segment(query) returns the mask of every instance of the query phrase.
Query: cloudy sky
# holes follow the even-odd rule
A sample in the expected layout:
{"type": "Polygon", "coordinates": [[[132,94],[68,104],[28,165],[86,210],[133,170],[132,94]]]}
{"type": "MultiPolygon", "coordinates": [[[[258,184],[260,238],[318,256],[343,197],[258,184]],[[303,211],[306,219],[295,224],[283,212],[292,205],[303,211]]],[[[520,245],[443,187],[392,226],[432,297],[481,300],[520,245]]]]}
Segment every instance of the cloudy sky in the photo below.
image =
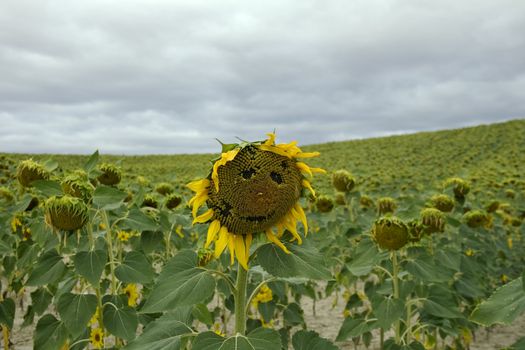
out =
{"type": "Polygon", "coordinates": [[[263,139],[265,133],[276,128],[280,142],[297,139],[303,144],[475,125],[525,117],[525,2],[502,0],[294,0],[257,1],[243,0],[129,0],[125,1],[69,0],[1,0],[0,5],[0,152],[90,153],[97,148],[104,153],[128,154],[218,152],[216,138],[230,143],[237,137],[249,140],[263,139]]]}

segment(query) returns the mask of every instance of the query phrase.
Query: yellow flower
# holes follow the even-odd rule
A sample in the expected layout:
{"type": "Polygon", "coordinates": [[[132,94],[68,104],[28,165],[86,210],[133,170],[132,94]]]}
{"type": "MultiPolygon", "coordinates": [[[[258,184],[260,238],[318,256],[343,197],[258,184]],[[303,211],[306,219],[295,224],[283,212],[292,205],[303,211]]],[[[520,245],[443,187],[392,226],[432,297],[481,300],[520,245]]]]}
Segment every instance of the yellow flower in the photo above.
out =
{"type": "Polygon", "coordinates": [[[90,341],[92,345],[95,349],[100,349],[104,347],[104,331],[100,328],[95,328],[91,330],[90,337],[90,341]]]}
{"type": "Polygon", "coordinates": [[[303,153],[295,141],[287,144],[275,144],[275,134],[271,133],[266,141],[233,145],[215,162],[208,177],[189,183],[187,187],[196,193],[188,204],[192,209],[193,223],[209,223],[205,249],[214,243],[215,247],[214,255],[218,258],[227,247],[230,253],[231,265],[237,259],[242,267],[247,270],[251,243],[254,234],[264,233],[269,241],[280,247],[284,252],[290,253],[280,240],[287,229],[298,243],[302,244],[302,238],[297,229],[297,221],[302,222],[305,236],[308,230],[306,216],[299,202],[303,189],[307,189],[315,196],[314,190],[306,177],[316,173],[325,173],[323,169],[310,167],[297,159],[319,156],[319,152],[303,153]],[[198,216],[199,208],[206,203],[208,210],[198,216]]]}
{"type": "Polygon", "coordinates": [[[265,303],[270,302],[273,298],[273,294],[271,289],[265,284],[263,284],[259,290],[257,294],[252,300],[252,304],[256,307],[257,307],[258,303],[265,303]]]}
{"type": "Polygon", "coordinates": [[[182,225],[179,225],[177,226],[175,231],[177,235],[181,238],[184,238],[184,233],[182,231],[182,225]]]}
{"type": "Polygon", "coordinates": [[[214,333],[222,337],[225,337],[225,333],[223,332],[219,323],[215,323],[213,326],[213,329],[214,333]]]}
{"type": "Polygon", "coordinates": [[[123,290],[126,295],[127,295],[128,299],[128,306],[129,306],[133,307],[137,305],[137,300],[140,296],[138,289],[136,284],[128,284],[123,290]]]}
{"type": "Polygon", "coordinates": [[[509,249],[512,249],[513,247],[513,241],[512,237],[509,236],[507,239],[507,244],[509,249]]]}
{"type": "Polygon", "coordinates": [[[261,317],[260,319],[262,324],[262,327],[265,328],[273,328],[274,326],[274,321],[273,319],[271,320],[267,323],[265,322],[264,318],[261,317]]]}
{"type": "Polygon", "coordinates": [[[11,221],[11,228],[13,233],[16,233],[18,229],[18,228],[22,227],[22,225],[21,221],[18,217],[14,217],[11,221]]]}
{"type": "Polygon", "coordinates": [[[472,256],[474,255],[474,251],[470,248],[466,250],[465,253],[466,256],[472,256]]]}
{"type": "Polygon", "coordinates": [[[504,283],[504,284],[508,282],[508,276],[506,274],[502,274],[500,278],[502,283],[504,283]]]}
{"type": "Polygon", "coordinates": [[[117,232],[117,238],[122,242],[127,242],[129,239],[131,235],[129,232],[123,231],[121,230],[117,232]]]}
{"type": "Polygon", "coordinates": [[[97,307],[95,312],[88,323],[89,326],[97,324],[98,320],[99,320],[100,310],[98,306],[97,307]]]}
{"type": "Polygon", "coordinates": [[[343,314],[344,317],[346,318],[351,317],[351,311],[348,309],[344,309],[343,314]]]}
{"type": "Polygon", "coordinates": [[[99,225],[99,229],[101,230],[105,230],[106,229],[106,225],[104,223],[100,223],[99,225]]]}

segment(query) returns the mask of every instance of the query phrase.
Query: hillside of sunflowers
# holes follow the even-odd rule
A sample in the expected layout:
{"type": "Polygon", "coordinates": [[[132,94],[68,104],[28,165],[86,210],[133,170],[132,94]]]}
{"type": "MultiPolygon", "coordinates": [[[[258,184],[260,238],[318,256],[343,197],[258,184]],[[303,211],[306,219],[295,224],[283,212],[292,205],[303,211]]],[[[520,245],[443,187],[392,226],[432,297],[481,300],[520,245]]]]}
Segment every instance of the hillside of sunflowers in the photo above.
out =
{"type": "Polygon", "coordinates": [[[118,156],[95,153],[89,156],[0,154],[0,320],[2,349],[62,350],[67,349],[315,350],[350,349],[481,349],[480,342],[494,349],[525,349],[525,326],[502,344],[491,342],[500,327],[522,322],[525,307],[525,119],[510,122],[459,129],[306,146],[263,131],[259,140],[217,145],[217,154],[118,156]],[[329,326],[319,327],[318,319],[329,319],[329,326]]]}

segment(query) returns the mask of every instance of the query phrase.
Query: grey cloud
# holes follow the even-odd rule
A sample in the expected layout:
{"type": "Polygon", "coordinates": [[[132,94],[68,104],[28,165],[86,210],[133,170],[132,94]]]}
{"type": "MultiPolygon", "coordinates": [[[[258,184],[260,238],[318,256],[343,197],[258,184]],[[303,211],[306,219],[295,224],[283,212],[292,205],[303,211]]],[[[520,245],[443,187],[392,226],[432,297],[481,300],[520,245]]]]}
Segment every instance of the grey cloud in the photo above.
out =
{"type": "Polygon", "coordinates": [[[3,151],[32,152],[88,153],[99,147],[104,153],[140,153],[217,152],[216,138],[231,142],[237,136],[247,139],[259,139],[275,128],[283,141],[297,139],[304,144],[416,131],[458,127],[525,117],[525,98],[525,4],[521,1],[343,1],[282,1],[278,2],[232,1],[137,1],[117,4],[105,1],[27,0],[5,0],[0,7],[0,146],[3,151]]]}

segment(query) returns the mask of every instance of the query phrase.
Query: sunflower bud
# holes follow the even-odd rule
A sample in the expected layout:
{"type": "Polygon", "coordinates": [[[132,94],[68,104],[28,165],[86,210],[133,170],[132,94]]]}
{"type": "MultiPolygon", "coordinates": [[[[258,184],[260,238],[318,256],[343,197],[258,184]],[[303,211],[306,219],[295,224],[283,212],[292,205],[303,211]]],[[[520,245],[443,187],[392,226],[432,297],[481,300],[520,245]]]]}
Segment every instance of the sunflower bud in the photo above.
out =
{"type": "Polygon", "coordinates": [[[426,208],[421,211],[420,215],[421,219],[421,223],[425,226],[425,231],[430,234],[440,232],[444,232],[446,222],[446,218],[444,214],[439,210],[435,208],[426,208]]]}
{"type": "Polygon", "coordinates": [[[411,221],[407,223],[407,225],[409,232],[409,239],[408,237],[409,242],[419,242],[425,233],[425,228],[423,224],[417,220],[411,220],[411,221]]]}
{"type": "Polygon", "coordinates": [[[374,205],[372,198],[366,195],[362,195],[359,200],[359,203],[361,207],[366,208],[372,208],[374,205]]]}
{"type": "Polygon", "coordinates": [[[344,194],[340,193],[337,193],[335,197],[335,203],[338,205],[346,205],[346,200],[344,194]]]}
{"type": "Polygon", "coordinates": [[[45,180],[49,179],[50,175],[48,171],[40,164],[30,159],[19,162],[17,170],[17,178],[20,184],[24,187],[31,187],[32,182],[38,180],[45,180]]]}
{"type": "Polygon", "coordinates": [[[463,218],[469,227],[473,228],[477,228],[483,226],[487,227],[487,226],[491,224],[491,222],[489,214],[481,210],[472,210],[464,214],[463,218]]]}
{"type": "Polygon", "coordinates": [[[379,214],[382,215],[389,213],[393,213],[396,209],[397,205],[394,199],[390,197],[383,197],[378,199],[377,204],[377,209],[379,214]]]}
{"type": "Polygon", "coordinates": [[[76,172],[69,175],[64,178],[61,183],[62,190],[66,193],[74,197],[81,198],[85,203],[89,203],[91,200],[93,192],[92,186],[87,182],[87,176],[85,177],[80,173],[76,172]]]}
{"type": "Polygon", "coordinates": [[[409,231],[407,225],[399,219],[395,217],[384,217],[376,220],[372,228],[372,236],[373,238],[380,248],[390,250],[398,250],[407,244],[409,239],[409,231]]]}
{"type": "Polygon", "coordinates": [[[102,173],[97,179],[100,183],[108,186],[112,186],[117,184],[121,182],[122,173],[120,169],[114,165],[108,163],[104,163],[99,166],[99,169],[102,173]]]}
{"type": "Polygon", "coordinates": [[[169,183],[163,182],[164,183],[160,183],[155,187],[155,191],[160,194],[164,196],[168,196],[167,195],[172,193],[174,190],[173,186],[169,183]]]}
{"type": "Polygon", "coordinates": [[[442,212],[451,212],[453,209],[455,204],[454,200],[450,197],[444,194],[439,194],[432,196],[430,200],[432,207],[436,208],[442,212]]]}
{"type": "Polygon", "coordinates": [[[59,197],[54,196],[48,199],[45,203],[45,218],[47,223],[57,229],[68,231],[76,230],[82,228],[89,220],[88,209],[85,203],[78,198],[67,195],[63,196],[59,197]]]}
{"type": "Polygon", "coordinates": [[[510,189],[506,189],[508,190],[505,190],[505,195],[507,198],[511,198],[511,199],[515,198],[516,194],[514,190],[510,189]]]}
{"type": "Polygon", "coordinates": [[[171,209],[169,210],[174,209],[179,206],[182,201],[182,198],[179,196],[175,194],[171,194],[166,197],[166,199],[165,204],[166,208],[171,209]]]}
{"type": "Polygon", "coordinates": [[[460,178],[454,177],[456,178],[450,178],[445,181],[444,186],[445,188],[452,187],[456,200],[460,201],[464,200],[466,195],[470,192],[470,184],[464,180],[460,178]]]}
{"type": "Polygon", "coordinates": [[[486,210],[488,213],[492,213],[497,211],[498,210],[500,206],[500,202],[495,200],[494,200],[487,205],[486,210]]]}
{"type": "Polygon", "coordinates": [[[334,188],[338,191],[346,193],[352,191],[352,190],[355,186],[355,179],[348,171],[344,170],[339,170],[335,172],[334,172],[332,176],[332,181],[334,188]]]}
{"type": "Polygon", "coordinates": [[[142,207],[145,207],[158,208],[158,202],[156,198],[149,194],[146,194],[144,198],[142,203],[142,207]]]}
{"type": "Polygon", "coordinates": [[[316,202],[316,206],[319,212],[324,213],[330,212],[333,208],[334,207],[334,203],[332,199],[330,197],[322,195],[318,197],[316,202]]]}

